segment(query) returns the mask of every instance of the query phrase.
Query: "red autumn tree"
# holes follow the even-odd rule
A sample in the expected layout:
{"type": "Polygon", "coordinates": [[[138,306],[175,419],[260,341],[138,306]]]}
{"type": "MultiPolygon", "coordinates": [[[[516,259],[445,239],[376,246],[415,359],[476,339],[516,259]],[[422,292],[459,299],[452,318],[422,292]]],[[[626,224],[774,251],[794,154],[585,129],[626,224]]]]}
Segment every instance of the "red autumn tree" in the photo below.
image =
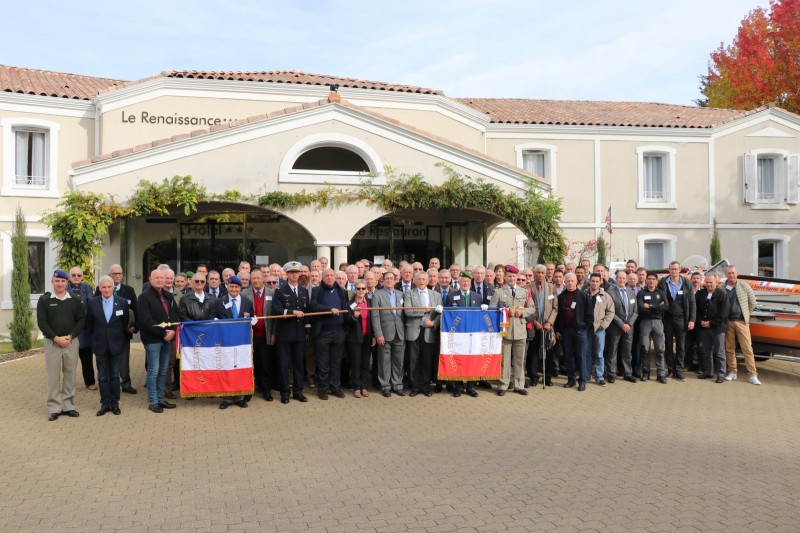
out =
{"type": "Polygon", "coordinates": [[[752,11],[743,19],[733,43],[727,46],[723,44],[711,54],[708,74],[701,77],[701,91],[705,98],[697,101],[699,105],[724,108],[752,109],[772,102],[783,108],[800,114],[800,0],[771,0],[769,12],[759,7],[752,11]]]}

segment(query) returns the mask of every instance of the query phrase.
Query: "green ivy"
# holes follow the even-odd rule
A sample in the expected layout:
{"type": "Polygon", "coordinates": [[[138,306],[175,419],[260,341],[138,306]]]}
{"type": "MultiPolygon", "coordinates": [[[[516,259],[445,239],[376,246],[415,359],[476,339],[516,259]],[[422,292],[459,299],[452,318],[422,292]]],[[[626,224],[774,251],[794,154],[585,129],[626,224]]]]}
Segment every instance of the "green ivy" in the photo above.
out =
{"type": "Polygon", "coordinates": [[[155,214],[167,215],[176,207],[182,209],[185,215],[196,212],[200,202],[230,202],[256,204],[262,207],[286,211],[311,206],[322,209],[360,203],[374,205],[388,212],[407,210],[436,210],[457,208],[472,209],[492,213],[512,223],[538,244],[540,252],[539,261],[559,261],[565,256],[565,241],[558,222],[562,212],[560,201],[548,194],[530,180],[524,196],[507,193],[495,185],[461,175],[448,166],[440,164],[447,178],[442,185],[431,185],[420,175],[396,175],[392,168],[386,168],[387,186],[375,186],[370,179],[357,188],[335,188],[329,185],[313,192],[301,191],[297,193],[270,192],[256,198],[233,191],[209,195],[204,187],[193,182],[191,176],[175,176],[159,182],[142,181],[124,205],[114,197],[90,192],[73,191],[66,194],[53,212],[46,213],[44,220],[50,227],[52,236],[60,243],[58,266],[64,268],[83,267],[88,283],[93,283],[93,272],[102,253],[102,238],[115,221],[128,217],[155,214]]]}

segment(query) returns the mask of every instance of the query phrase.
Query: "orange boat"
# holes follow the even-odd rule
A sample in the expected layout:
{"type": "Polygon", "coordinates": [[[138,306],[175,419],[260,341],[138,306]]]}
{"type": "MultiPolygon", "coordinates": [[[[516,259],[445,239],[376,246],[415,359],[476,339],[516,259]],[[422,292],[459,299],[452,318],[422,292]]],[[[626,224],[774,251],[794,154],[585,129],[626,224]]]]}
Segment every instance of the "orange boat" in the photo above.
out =
{"type": "Polygon", "coordinates": [[[756,294],[757,303],[756,312],[751,314],[750,329],[754,351],[761,356],[800,362],[800,301],[795,299],[800,293],[800,281],[754,276],[740,275],[739,279],[749,284],[756,294]]]}

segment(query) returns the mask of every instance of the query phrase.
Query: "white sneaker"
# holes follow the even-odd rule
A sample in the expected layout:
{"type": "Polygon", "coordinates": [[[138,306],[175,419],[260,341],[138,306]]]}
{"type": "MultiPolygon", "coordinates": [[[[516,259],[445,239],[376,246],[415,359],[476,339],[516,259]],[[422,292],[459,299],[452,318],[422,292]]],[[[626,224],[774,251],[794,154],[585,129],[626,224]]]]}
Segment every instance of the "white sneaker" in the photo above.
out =
{"type": "Polygon", "coordinates": [[[733,381],[737,380],[737,374],[730,371],[725,378],[726,381],[733,381]]]}
{"type": "Polygon", "coordinates": [[[757,376],[752,376],[749,380],[750,383],[754,385],[761,385],[761,383],[757,376]]]}

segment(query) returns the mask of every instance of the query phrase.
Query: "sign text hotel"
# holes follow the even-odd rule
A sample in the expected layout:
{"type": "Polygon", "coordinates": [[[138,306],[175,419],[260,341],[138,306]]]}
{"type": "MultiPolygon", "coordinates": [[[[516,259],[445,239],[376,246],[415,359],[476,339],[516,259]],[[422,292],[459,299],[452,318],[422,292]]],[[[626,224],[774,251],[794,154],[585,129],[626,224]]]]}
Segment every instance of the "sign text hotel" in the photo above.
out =
{"type": "Polygon", "coordinates": [[[181,116],[177,113],[170,115],[166,115],[152,114],[146,111],[142,111],[137,118],[137,114],[127,114],[123,109],[122,114],[122,123],[129,123],[178,125],[205,126],[215,126],[229,121],[234,119],[213,117],[191,116],[181,116]]]}

